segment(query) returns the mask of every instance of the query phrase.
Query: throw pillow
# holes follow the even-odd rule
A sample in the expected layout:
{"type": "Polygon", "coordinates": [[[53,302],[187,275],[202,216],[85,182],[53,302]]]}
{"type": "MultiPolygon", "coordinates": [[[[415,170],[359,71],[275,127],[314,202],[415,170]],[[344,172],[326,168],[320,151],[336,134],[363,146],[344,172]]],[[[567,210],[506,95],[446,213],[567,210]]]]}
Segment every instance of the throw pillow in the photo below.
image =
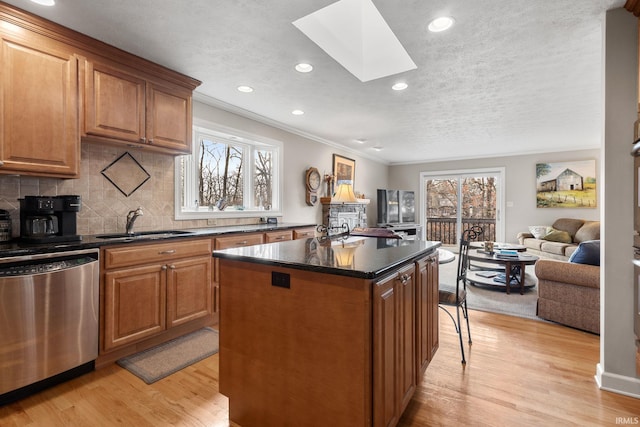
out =
{"type": "Polygon", "coordinates": [[[546,235],[541,238],[544,240],[555,242],[566,243],[572,243],[571,235],[567,231],[563,231],[554,229],[551,229],[546,235]]]}
{"type": "Polygon", "coordinates": [[[589,241],[581,242],[576,250],[572,254],[569,259],[569,262],[576,263],[584,264],[588,264],[598,266],[600,265],[600,240],[591,240],[589,241]]]}
{"type": "Polygon", "coordinates": [[[530,234],[532,234],[534,238],[539,239],[540,239],[544,236],[550,231],[551,227],[547,226],[529,226],[529,230],[530,234]]]}
{"type": "Polygon", "coordinates": [[[600,221],[587,221],[575,234],[574,241],[578,243],[585,241],[596,240],[600,239],[600,221]]]}

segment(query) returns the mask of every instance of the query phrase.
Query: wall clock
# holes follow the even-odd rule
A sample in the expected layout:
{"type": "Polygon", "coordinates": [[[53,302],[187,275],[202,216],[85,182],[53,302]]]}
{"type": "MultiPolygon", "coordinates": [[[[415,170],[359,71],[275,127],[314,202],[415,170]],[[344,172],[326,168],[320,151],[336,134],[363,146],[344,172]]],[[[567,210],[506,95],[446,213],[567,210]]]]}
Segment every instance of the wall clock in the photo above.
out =
{"type": "Polygon", "coordinates": [[[318,196],[317,192],[320,187],[322,179],[320,174],[316,167],[310,167],[306,172],[305,185],[306,183],[306,201],[307,205],[312,206],[316,204],[318,200],[318,196]]]}

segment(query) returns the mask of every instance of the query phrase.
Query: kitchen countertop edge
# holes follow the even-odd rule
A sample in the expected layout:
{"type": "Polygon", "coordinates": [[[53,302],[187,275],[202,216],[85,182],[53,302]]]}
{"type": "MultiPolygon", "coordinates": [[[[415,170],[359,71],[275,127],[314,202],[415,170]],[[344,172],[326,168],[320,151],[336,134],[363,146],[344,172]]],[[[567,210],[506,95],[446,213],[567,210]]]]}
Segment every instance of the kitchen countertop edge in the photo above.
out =
{"type": "MultiPolygon", "coordinates": [[[[366,279],[377,279],[384,276],[399,267],[415,261],[436,251],[441,246],[441,242],[433,241],[412,241],[423,246],[409,253],[398,253],[398,256],[383,262],[373,262],[369,268],[361,269],[356,269],[342,268],[331,265],[322,265],[312,264],[296,259],[287,259],[287,256],[276,257],[270,256],[248,255],[240,253],[238,251],[253,251],[252,247],[237,248],[225,250],[218,250],[214,251],[213,256],[218,258],[259,264],[328,274],[366,279]]],[[[282,242],[278,245],[285,244],[295,245],[297,243],[289,242],[282,242]]],[[[266,243],[253,247],[273,245],[275,243],[266,243]]],[[[366,239],[377,239],[374,237],[366,237],[366,239]]],[[[300,253],[300,251],[293,250],[292,253],[300,253]]],[[[255,249],[256,253],[260,250],[255,249]]]]}
{"type": "MultiPolygon", "coordinates": [[[[125,245],[154,242],[159,243],[171,240],[180,240],[205,237],[213,237],[234,234],[276,231],[312,227],[316,228],[317,224],[299,223],[280,223],[278,224],[255,224],[200,228],[171,229],[178,231],[186,231],[190,234],[180,234],[157,237],[147,237],[141,236],[134,239],[123,238],[105,239],[98,238],[97,235],[83,235],[81,240],[77,241],[34,244],[20,242],[19,238],[14,238],[10,242],[0,243],[0,258],[40,254],[47,253],[99,248],[106,246],[125,245]]],[[[162,233],[162,229],[157,232],[162,233]]]]}

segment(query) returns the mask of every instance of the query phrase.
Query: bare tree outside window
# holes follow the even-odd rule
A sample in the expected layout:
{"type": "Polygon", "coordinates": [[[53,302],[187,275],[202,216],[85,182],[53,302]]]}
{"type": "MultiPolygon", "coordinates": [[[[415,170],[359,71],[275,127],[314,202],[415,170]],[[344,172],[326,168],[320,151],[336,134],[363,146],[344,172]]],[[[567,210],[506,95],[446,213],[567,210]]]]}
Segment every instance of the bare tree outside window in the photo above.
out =
{"type": "Polygon", "coordinates": [[[254,192],[254,198],[256,206],[262,207],[266,210],[270,210],[272,203],[272,193],[273,171],[273,153],[269,150],[261,150],[259,149],[254,151],[255,155],[254,192]]]}
{"type": "Polygon", "coordinates": [[[176,163],[176,194],[181,200],[176,211],[176,219],[196,219],[250,217],[259,211],[270,211],[269,214],[281,215],[281,195],[282,191],[279,171],[281,167],[282,148],[280,142],[273,140],[254,140],[246,136],[236,135],[214,129],[194,125],[193,155],[180,156],[176,163]]]}
{"type": "Polygon", "coordinates": [[[204,206],[213,206],[223,199],[228,206],[242,207],[244,203],[243,190],[243,169],[244,151],[242,146],[235,146],[225,143],[201,138],[200,142],[198,172],[199,170],[199,205],[204,206]]]}
{"type": "Polygon", "coordinates": [[[457,217],[460,216],[463,230],[475,225],[479,225],[483,228],[486,240],[495,240],[495,232],[497,207],[496,178],[492,176],[480,176],[476,177],[470,177],[446,179],[430,179],[425,182],[427,217],[426,232],[427,240],[436,240],[441,241],[445,244],[456,244],[458,238],[457,227],[457,217]],[[460,184],[460,194],[458,194],[458,184],[460,184]]]}

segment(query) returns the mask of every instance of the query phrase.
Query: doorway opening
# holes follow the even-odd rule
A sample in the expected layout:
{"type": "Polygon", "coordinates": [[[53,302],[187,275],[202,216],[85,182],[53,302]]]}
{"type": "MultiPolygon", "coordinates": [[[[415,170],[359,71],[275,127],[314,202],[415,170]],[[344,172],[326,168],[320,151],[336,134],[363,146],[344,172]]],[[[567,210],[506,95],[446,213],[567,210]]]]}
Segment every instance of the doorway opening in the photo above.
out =
{"type": "Polygon", "coordinates": [[[421,173],[422,214],[426,240],[440,241],[443,245],[452,246],[457,246],[463,231],[473,226],[479,226],[483,228],[484,232],[483,240],[498,241],[504,241],[504,224],[502,218],[504,194],[504,168],[481,169],[452,171],[425,172],[421,173]]]}

